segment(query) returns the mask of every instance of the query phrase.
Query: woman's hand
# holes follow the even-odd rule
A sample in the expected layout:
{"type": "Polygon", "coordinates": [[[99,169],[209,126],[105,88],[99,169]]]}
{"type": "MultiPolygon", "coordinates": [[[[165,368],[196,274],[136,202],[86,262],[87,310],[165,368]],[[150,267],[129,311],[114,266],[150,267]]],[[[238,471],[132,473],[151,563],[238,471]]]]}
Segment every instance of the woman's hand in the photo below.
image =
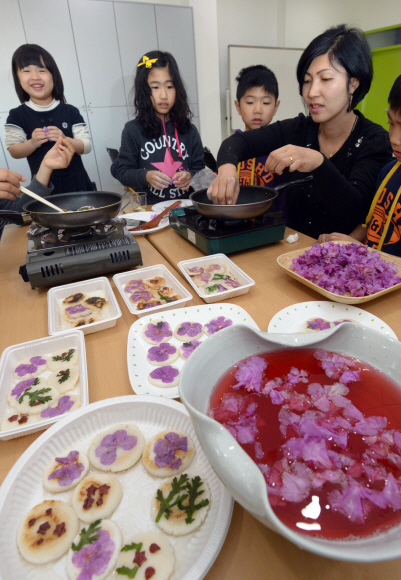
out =
{"type": "Polygon", "coordinates": [[[303,172],[311,172],[322,164],[324,160],[324,156],[319,152],[305,147],[300,147],[291,145],[287,145],[270,153],[265,164],[266,170],[281,175],[286,167],[288,167],[290,172],[298,171],[303,172]]]}
{"type": "Polygon", "coordinates": [[[44,129],[40,128],[36,128],[32,133],[31,141],[34,148],[35,149],[39,148],[42,144],[46,143],[48,139],[44,129]]]}
{"type": "Polygon", "coordinates": [[[225,164],[219,167],[217,176],[209,186],[207,193],[211,197],[213,204],[224,205],[230,205],[236,203],[239,193],[239,181],[235,165],[229,164],[225,164]]]}
{"type": "Polygon", "coordinates": [[[318,243],[322,244],[327,242],[342,241],[351,242],[359,244],[361,244],[362,243],[358,240],[348,235],[343,234],[335,232],[334,232],[330,234],[321,234],[318,239],[318,243]]]}
{"type": "Polygon", "coordinates": [[[56,143],[47,153],[44,158],[42,162],[47,168],[52,170],[59,169],[63,169],[68,167],[75,152],[74,148],[70,141],[66,138],[59,137],[56,143]]]}
{"type": "Polygon", "coordinates": [[[178,172],[173,176],[172,180],[175,186],[183,190],[188,190],[190,186],[190,182],[192,178],[192,176],[190,172],[186,171],[180,171],[182,172],[178,172]]]}
{"type": "Polygon", "coordinates": [[[48,140],[57,142],[56,141],[60,138],[65,138],[65,136],[63,132],[57,127],[53,126],[51,126],[47,127],[48,130],[46,135],[47,135],[48,140]]]}
{"type": "Polygon", "coordinates": [[[4,199],[8,199],[14,201],[16,196],[18,197],[22,195],[20,189],[20,181],[24,182],[27,179],[20,174],[15,172],[8,169],[0,169],[0,198],[4,199]]]}
{"type": "Polygon", "coordinates": [[[153,187],[157,190],[161,190],[168,187],[170,185],[171,179],[170,177],[156,170],[146,172],[146,181],[153,187]]]}

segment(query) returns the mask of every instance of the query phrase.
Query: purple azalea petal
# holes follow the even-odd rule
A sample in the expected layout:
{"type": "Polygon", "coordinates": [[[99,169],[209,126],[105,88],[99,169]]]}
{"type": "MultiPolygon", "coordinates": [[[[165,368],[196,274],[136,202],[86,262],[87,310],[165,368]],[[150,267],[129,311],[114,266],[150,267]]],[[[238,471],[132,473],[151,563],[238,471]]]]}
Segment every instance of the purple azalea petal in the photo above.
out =
{"type": "Polygon", "coordinates": [[[11,392],[11,395],[16,397],[14,398],[19,399],[23,392],[32,386],[36,379],[35,378],[31,378],[20,382],[16,384],[11,392]]]}
{"type": "Polygon", "coordinates": [[[205,326],[207,329],[208,334],[213,334],[227,327],[232,325],[232,321],[231,319],[227,319],[223,316],[221,316],[214,319],[213,319],[208,323],[205,326]]]}
{"type": "Polygon", "coordinates": [[[30,358],[30,362],[35,365],[38,366],[42,366],[46,364],[46,360],[44,359],[40,356],[35,356],[30,358]]]}
{"type": "Polygon", "coordinates": [[[201,343],[201,342],[197,340],[193,340],[180,346],[182,354],[185,359],[187,359],[201,343]]]}
{"type": "Polygon", "coordinates": [[[172,383],[179,373],[178,369],[173,368],[169,365],[163,366],[156,369],[150,373],[150,377],[160,380],[166,384],[172,383]]]}
{"type": "Polygon", "coordinates": [[[181,458],[176,456],[176,452],[180,450],[187,452],[188,450],[187,437],[180,437],[177,433],[171,432],[165,435],[163,439],[158,439],[153,446],[153,450],[155,454],[154,461],[159,468],[170,467],[175,470],[179,468],[182,462],[181,458]]]}
{"type": "Polygon", "coordinates": [[[169,323],[162,321],[160,321],[155,324],[148,323],[147,327],[145,331],[145,335],[152,341],[160,343],[164,341],[164,339],[168,339],[172,337],[172,333],[169,323]]]}
{"type": "Polygon", "coordinates": [[[167,343],[161,343],[161,344],[150,348],[148,351],[147,357],[149,361],[164,362],[168,360],[169,356],[174,354],[178,350],[174,346],[167,343]]]}
{"type": "Polygon", "coordinates": [[[75,580],[93,580],[94,576],[99,576],[105,572],[116,547],[115,543],[110,537],[110,533],[102,529],[97,532],[98,537],[92,544],[84,546],[80,550],[73,553],[72,558],[73,565],[81,570],[75,580]]]}
{"type": "Polygon", "coordinates": [[[19,377],[22,377],[26,375],[36,373],[38,367],[34,364],[21,364],[16,367],[15,372],[19,377]]]}
{"type": "Polygon", "coordinates": [[[52,418],[63,414],[67,412],[71,409],[74,404],[74,400],[68,395],[60,397],[57,403],[56,407],[49,407],[41,412],[40,416],[43,418],[52,418]]]}
{"type": "Polygon", "coordinates": [[[263,371],[266,369],[267,365],[266,361],[259,357],[252,357],[244,363],[240,362],[238,363],[239,369],[234,376],[239,382],[235,385],[232,387],[239,390],[242,386],[251,392],[261,392],[263,371]]]}
{"type": "Polygon", "coordinates": [[[75,479],[79,478],[81,473],[84,469],[84,464],[77,462],[79,455],[78,451],[71,451],[66,458],[56,457],[55,460],[63,465],[48,476],[49,481],[58,477],[58,484],[61,486],[68,486],[72,484],[75,479]]]}
{"type": "Polygon", "coordinates": [[[100,458],[101,465],[111,465],[117,458],[117,448],[120,447],[126,451],[133,449],[137,443],[137,437],[133,435],[128,435],[126,430],[118,430],[113,433],[104,436],[99,446],[95,449],[95,455],[100,458]]]}
{"type": "Polygon", "coordinates": [[[191,337],[191,338],[199,335],[202,331],[202,325],[199,323],[183,322],[180,326],[177,331],[177,334],[180,336],[187,335],[191,337]]]}

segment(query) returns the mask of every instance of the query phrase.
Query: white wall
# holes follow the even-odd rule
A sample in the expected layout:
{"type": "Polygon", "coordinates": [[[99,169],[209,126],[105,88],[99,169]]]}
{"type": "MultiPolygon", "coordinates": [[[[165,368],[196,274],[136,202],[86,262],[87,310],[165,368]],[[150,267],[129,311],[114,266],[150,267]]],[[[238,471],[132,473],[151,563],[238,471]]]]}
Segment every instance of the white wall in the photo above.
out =
{"type": "Polygon", "coordinates": [[[227,136],[225,116],[226,118],[226,111],[225,92],[229,85],[228,74],[228,44],[239,45],[264,46],[274,47],[278,45],[278,15],[282,15],[281,0],[234,0],[217,0],[218,38],[220,75],[220,95],[221,121],[221,128],[223,139],[227,136]]]}
{"type": "Polygon", "coordinates": [[[358,27],[365,31],[400,24],[401,20],[401,2],[397,0],[386,0],[382,3],[378,0],[286,0],[285,47],[305,47],[317,35],[331,26],[343,23],[358,27]]]}

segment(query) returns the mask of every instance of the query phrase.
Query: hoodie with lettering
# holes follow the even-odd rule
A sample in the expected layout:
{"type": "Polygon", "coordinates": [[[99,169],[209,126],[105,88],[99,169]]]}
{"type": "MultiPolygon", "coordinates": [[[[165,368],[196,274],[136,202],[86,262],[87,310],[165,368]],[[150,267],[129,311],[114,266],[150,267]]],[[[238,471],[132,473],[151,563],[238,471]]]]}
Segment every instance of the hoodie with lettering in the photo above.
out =
{"type": "Polygon", "coordinates": [[[172,178],[179,171],[188,171],[193,175],[205,167],[203,159],[204,155],[202,143],[197,128],[192,124],[186,133],[180,132],[171,120],[165,122],[165,134],[162,128],[161,136],[157,139],[149,138],[143,135],[142,126],[138,121],[134,120],[127,122],[122,134],[122,140],[118,160],[117,178],[124,186],[129,187],[138,192],[148,192],[147,203],[152,204],[163,201],[187,198],[193,189],[186,191],[176,187],[172,181],[167,189],[157,190],[146,181],[146,172],[158,170],[172,178]],[[167,147],[166,135],[168,140],[167,147]]]}

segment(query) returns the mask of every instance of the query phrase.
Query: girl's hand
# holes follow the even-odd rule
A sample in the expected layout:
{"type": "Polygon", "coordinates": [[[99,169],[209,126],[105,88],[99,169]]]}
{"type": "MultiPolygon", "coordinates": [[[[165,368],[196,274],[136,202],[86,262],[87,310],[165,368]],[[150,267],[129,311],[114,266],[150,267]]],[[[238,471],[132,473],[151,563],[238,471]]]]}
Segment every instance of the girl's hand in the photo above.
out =
{"type": "Polygon", "coordinates": [[[55,145],[51,148],[45,156],[42,162],[46,168],[53,170],[58,169],[63,169],[68,167],[75,152],[74,148],[67,138],[60,137],[57,141],[55,145]]]}
{"type": "Polygon", "coordinates": [[[322,164],[324,160],[324,156],[319,152],[308,148],[288,145],[271,152],[266,161],[265,167],[267,171],[281,175],[286,167],[288,167],[290,172],[298,171],[303,172],[311,172],[322,164]]]}
{"type": "Polygon", "coordinates": [[[32,133],[31,141],[35,149],[40,147],[43,144],[47,142],[47,136],[44,130],[40,128],[36,128],[32,133]]]}
{"type": "Polygon", "coordinates": [[[351,236],[335,232],[334,232],[330,234],[321,234],[318,239],[318,243],[322,244],[327,242],[340,241],[345,241],[354,243],[361,244],[361,242],[351,236]]]}
{"type": "Polygon", "coordinates": [[[217,176],[209,186],[207,193],[213,201],[213,204],[224,205],[230,205],[236,203],[239,193],[239,181],[235,165],[229,164],[225,164],[219,167],[217,176]]]}
{"type": "Polygon", "coordinates": [[[148,171],[146,174],[146,181],[153,187],[158,190],[161,190],[168,187],[170,185],[171,179],[170,177],[157,170],[152,171],[148,171]]]}
{"type": "Polygon", "coordinates": [[[0,169],[0,198],[4,199],[8,199],[14,201],[16,196],[19,197],[22,195],[19,188],[21,180],[23,183],[27,179],[20,174],[8,169],[0,169]]]}
{"type": "Polygon", "coordinates": [[[175,186],[185,191],[189,189],[192,176],[190,172],[186,171],[180,171],[182,172],[178,172],[173,176],[172,180],[175,186]]]}
{"type": "Polygon", "coordinates": [[[48,131],[46,135],[47,135],[47,137],[50,141],[54,141],[56,142],[61,136],[61,138],[65,138],[65,136],[63,132],[57,127],[53,126],[49,126],[48,128],[47,126],[48,131]]]}

